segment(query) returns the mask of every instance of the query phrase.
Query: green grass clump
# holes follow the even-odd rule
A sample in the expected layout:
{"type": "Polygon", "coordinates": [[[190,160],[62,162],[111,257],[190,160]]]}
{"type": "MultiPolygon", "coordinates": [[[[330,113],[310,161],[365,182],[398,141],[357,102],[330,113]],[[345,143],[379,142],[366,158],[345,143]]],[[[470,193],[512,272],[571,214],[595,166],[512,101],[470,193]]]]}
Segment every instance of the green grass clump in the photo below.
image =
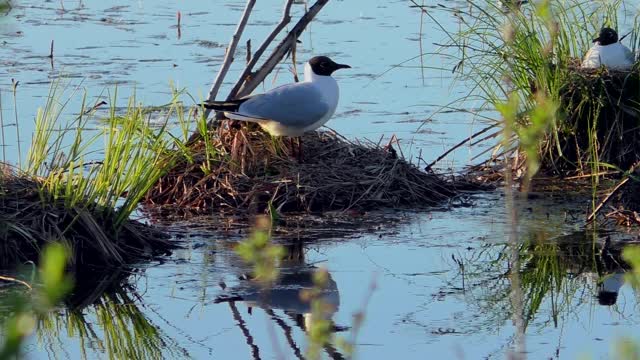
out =
{"type": "MultiPolygon", "coordinates": [[[[506,149],[500,153],[515,154],[516,149],[526,153],[531,176],[541,167],[556,173],[576,172],[583,173],[595,173],[608,165],[625,166],[629,161],[621,161],[615,142],[622,140],[616,136],[630,128],[617,123],[618,127],[600,121],[606,112],[609,118],[612,113],[619,115],[632,109],[637,112],[639,99],[636,91],[633,98],[613,94],[608,90],[620,87],[619,76],[605,71],[587,71],[579,67],[580,60],[592,45],[592,40],[603,26],[618,28],[619,11],[624,4],[620,1],[549,0],[532,2],[510,8],[499,2],[480,0],[468,0],[461,5],[445,9],[458,19],[460,26],[457,32],[448,32],[448,44],[442,49],[456,60],[455,71],[460,79],[471,85],[469,93],[464,100],[481,101],[483,109],[498,110],[509,99],[518,105],[511,127],[513,131],[506,149]],[[627,107],[624,111],[619,104],[627,107]],[[611,77],[618,79],[613,83],[611,77]]],[[[629,42],[633,51],[638,47],[638,37],[633,33],[625,42],[629,42]]],[[[631,81],[624,82],[628,74],[622,74],[623,86],[631,85],[631,81]]]]}
{"type": "Polygon", "coordinates": [[[36,119],[36,128],[29,154],[26,173],[40,178],[48,196],[64,201],[66,207],[72,208],[80,204],[95,203],[102,210],[100,216],[112,218],[116,229],[122,226],[136,208],[140,200],[171,165],[171,160],[166,156],[166,150],[171,144],[171,138],[165,136],[166,123],[156,128],[152,126],[142,107],[135,104],[135,98],[130,99],[126,111],[123,115],[117,115],[115,105],[111,107],[109,114],[98,131],[93,133],[86,131],[93,117],[82,114],[64,125],[59,125],[59,111],[56,98],[53,93],[43,110],[39,110],[36,119]],[[91,161],[87,157],[96,158],[98,154],[92,154],[88,151],[101,141],[104,149],[103,160],[91,161]]]}
{"type": "MultiPolygon", "coordinates": [[[[164,252],[169,246],[165,238],[156,231],[138,222],[131,220],[131,216],[146,193],[174,163],[167,150],[175,140],[167,134],[166,121],[157,124],[151,124],[151,117],[131,98],[124,113],[117,115],[115,105],[111,107],[108,116],[100,122],[94,120],[94,111],[85,112],[84,100],[79,116],[64,121],[60,118],[67,102],[61,101],[59,94],[65,90],[54,84],[44,108],[38,111],[31,145],[26,163],[17,169],[6,166],[0,179],[0,221],[0,266],[34,259],[43,245],[52,239],[63,240],[74,250],[73,261],[83,263],[121,263],[130,259],[159,251],[164,252]]],[[[115,104],[116,93],[110,102],[115,104]]]]}

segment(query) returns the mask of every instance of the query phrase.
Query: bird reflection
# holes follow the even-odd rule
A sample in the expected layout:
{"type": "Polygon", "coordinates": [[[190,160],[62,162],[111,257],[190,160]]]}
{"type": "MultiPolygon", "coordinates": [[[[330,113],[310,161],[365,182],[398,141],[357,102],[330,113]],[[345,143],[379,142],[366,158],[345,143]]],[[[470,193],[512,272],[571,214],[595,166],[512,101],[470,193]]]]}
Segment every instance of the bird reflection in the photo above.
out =
{"type": "Polygon", "coordinates": [[[600,305],[607,306],[611,306],[616,304],[618,296],[620,289],[624,284],[624,272],[620,271],[612,274],[608,274],[604,276],[598,285],[598,289],[597,298],[600,305]]]}
{"type": "MultiPolygon", "coordinates": [[[[329,273],[326,280],[321,288],[314,284],[314,273],[320,269],[305,262],[303,243],[297,243],[293,245],[286,246],[287,256],[281,265],[279,277],[272,286],[267,289],[262,288],[258,283],[253,281],[247,276],[241,276],[240,284],[234,287],[225,289],[226,294],[217,297],[213,302],[218,303],[229,303],[237,323],[241,328],[251,348],[254,358],[259,358],[258,351],[244,321],[235,307],[235,302],[244,302],[248,307],[248,313],[252,316],[254,307],[261,308],[282,330],[289,345],[298,359],[305,358],[293,337],[293,328],[285,319],[279,316],[275,311],[282,311],[291,321],[294,325],[307,332],[312,321],[312,307],[310,301],[300,294],[312,289],[320,290],[317,298],[327,307],[323,315],[324,319],[330,321],[332,331],[336,332],[348,329],[337,325],[331,319],[338,310],[340,305],[340,299],[337,285],[329,273]]],[[[326,345],[324,349],[331,358],[340,360],[344,358],[337,350],[330,345],[326,345]]]]}
{"type": "Polygon", "coordinates": [[[613,244],[610,236],[607,236],[604,241],[600,250],[596,268],[598,273],[597,290],[598,292],[596,296],[600,305],[607,306],[615,305],[617,301],[620,289],[624,284],[624,275],[629,267],[621,258],[621,252],[622,246],[619,244],[613,244]]]}
{"type": "MultiPolygon", "coordinates": [[[[310,316],[311,310],[311,306],[309,302],[301,298],[301,291],[314,288],[313,275],[318,269],[312,266],[306,266],[294,269],[283,269],[281,274],[276,283],[270,289],[262,290],[258,284],[248,279],[244,280],[241,285],[230,290],[233,294],[229,296],[222,296],[217,298],[215,302],[234,301],[245,301],[249,307],[257,306],[264,309],[277,309],[282,310],[289,314],[301,315],[306,319],[310,316]]],[[[336,282],[329,276],[326,286],[321,291],[320,299],[326,304],[330,305],[332,310],[332,314],[336,312],[339,306],[339,296],[336,282]]]]}

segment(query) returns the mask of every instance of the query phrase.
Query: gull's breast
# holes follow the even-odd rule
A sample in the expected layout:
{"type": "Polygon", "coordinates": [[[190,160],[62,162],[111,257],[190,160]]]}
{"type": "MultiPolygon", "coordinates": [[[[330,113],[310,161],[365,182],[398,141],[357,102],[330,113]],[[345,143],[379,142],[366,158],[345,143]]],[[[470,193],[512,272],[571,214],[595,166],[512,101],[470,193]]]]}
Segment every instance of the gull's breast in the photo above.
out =
{"type": "Polygon", "coordinates": [[[304,131],[312,131],[322,126],[329,121],[336,111],[339,100],[339,88],[336,80],[329,76],[327,76],[320,79],[316,79],[312,82],[318,89],[321,96],[321,101],[328,105],[327,112],[319,119],[306,127],[304,131]]]}
{"type": "Polygon", "coordinates": [[[630,50],[627,47],[620,43],[603,46],[599,45],[594,45],[587,53],[582,64],[582,68],[596,68],[603,65],[611,69],[625,70],[631,68],[634,62],[634,57],[630,50]]]}

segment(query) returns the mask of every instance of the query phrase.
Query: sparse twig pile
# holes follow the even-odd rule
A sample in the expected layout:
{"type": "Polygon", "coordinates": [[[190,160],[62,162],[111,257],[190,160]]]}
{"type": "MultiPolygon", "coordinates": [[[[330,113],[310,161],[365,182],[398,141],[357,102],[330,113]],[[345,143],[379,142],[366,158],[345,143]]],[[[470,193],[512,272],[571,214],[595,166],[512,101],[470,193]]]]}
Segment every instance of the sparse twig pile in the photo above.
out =
{"type": "Polygon", "coordinates": [[[600,213],[604,214],[604,219],[613,221],[619,225],[630,226],[640,226],[640,178],[636,169],[640,163],[636,163],[631,169],[619,182],[608,191],[602,200],[600,200],[598,211],[594,211],[594,217],[600,213]]]}

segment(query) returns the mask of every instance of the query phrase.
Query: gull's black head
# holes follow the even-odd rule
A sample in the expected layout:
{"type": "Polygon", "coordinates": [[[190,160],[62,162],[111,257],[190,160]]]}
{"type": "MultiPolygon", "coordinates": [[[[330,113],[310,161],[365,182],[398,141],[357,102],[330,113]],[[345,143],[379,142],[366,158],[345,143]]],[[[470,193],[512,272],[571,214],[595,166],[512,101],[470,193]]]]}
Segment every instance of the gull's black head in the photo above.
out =
{"type": "Polygon", "coordinates": [[[614,29],[606,27],[602,28],[599,34],[599,37],[593,40],[594,43],[597,42],[601,45],[604,46],[616,43],[618,42],[618,35],[617,33],[614,29]]]}
{"type": "Polygon", "coordinates": [[[310,59],[309,63],[313,72],[318,75],[325,76],[329,76],[335,71],[339,69],[346,68],[352,68],[348,65],[336,63],[328,57],[324,56],[317,56],[310,59]]]}

